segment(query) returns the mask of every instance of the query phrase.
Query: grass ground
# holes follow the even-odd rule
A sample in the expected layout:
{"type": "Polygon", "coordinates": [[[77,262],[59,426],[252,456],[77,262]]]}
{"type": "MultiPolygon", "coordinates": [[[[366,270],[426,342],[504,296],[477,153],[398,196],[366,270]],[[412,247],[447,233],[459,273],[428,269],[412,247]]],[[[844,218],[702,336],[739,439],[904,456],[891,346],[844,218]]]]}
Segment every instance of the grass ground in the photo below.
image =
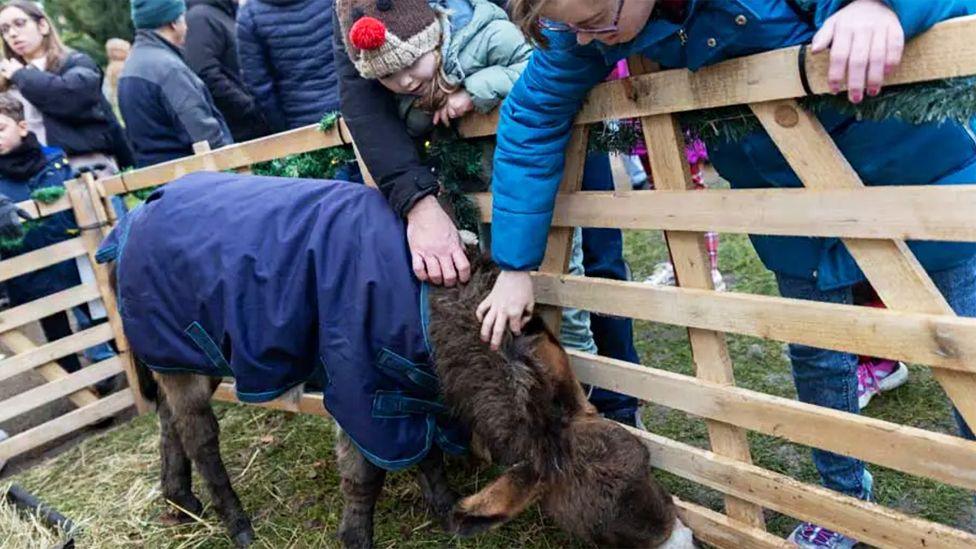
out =
{"type": "MultiPolygon", "coordinates": [[[[164,510],[158,489],[157,429],[154,417],[141,417],[109,433],[88,440],[66,454],[13,478],[82,526],[78,544],[83,547],[228,547],[229,542],[212,512],[207,511],[198,523],[164,530],[155,520],[164,510]]],[[[223,455],[246,508],[250,510],[262,547],[336,547],[334,536],[341,508],[337,476],[332,460],[332,426],[320,419],[224,405],[217,407],[221,419],[223,455]]],[[[409,474],[392,475],[376,516],[377,547],[547,548],[573,546],[572,542],[546,522],[535,508],[500,531],[471,540],[458,540],[443,534],[425,513],[419,492],[409,474]]],[[[878,501],[918,516],[971,530],[974,522],[971,495],[965,491],[874,467],[878,501]]],[[[914,368],[910,384],[873,402],[866,413],[889,420],[943,432],[953,431],[948,409],[940,389],[926,370],[914,368]]],[[[790,398],[795,396],[783,344],[732,335],[729,340],[738,383],[744,387],[790,398]]],[[[693,371],[686,333],[682,328],[641,322],[637,324],[636,341],[644,364],[687,374],[693,371]]],[[[762,294],[775,294],[772,276],[763,268],[745,237],[723,235],[720,249],[722,269],[734,291],[762,294]]],[[[754,433],[750,438],[755,461],[762,466],[812,483],[818,480],[806,448],[754,433]]],[[[648,405],[644,418],[651,431],[704,447],[708,444],[704,422],[679,412],[648,405]]],[[[632,232],[626,234],[626,252],[637,280],[649,274],[656,263],[667,258],[661,234],[632,232]]],[[[660,476],[678,496],[719,510],[721,495],[668,475],[660,476]]],[[[458,463],[452,466],[453,481],[462,493],[470,493],[491,478],[492,472],[458,463]]],[[[785,536],[795,523],[791,518],[769,514],[770,530],[785,536]]]]}

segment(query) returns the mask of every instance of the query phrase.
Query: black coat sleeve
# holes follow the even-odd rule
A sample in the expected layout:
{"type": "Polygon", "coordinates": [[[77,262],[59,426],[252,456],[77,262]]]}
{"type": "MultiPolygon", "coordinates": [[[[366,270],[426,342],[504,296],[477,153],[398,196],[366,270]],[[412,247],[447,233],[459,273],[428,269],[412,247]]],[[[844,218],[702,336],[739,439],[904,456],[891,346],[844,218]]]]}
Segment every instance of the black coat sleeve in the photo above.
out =
{"type": "Polygon", "coordinates": [[[259,110],[252,95],[237,82],[227,76],[220,62],[228,48],[234,48],[233,54],[237,55],[234,39],[226,35],[226,29],[203,9],[191,9],[186,18],[188,28],[185,49],[186,62],[198,76],[203,80],[217,104],[227,109],[233,109],[232,114],[237,117],[250,116],[260,119],[259,110]]]}
{"type": "Polygon", "coordinates": [[[338,21],[334,14],[334,35],[335,65],[339,80],[341,113],[371,174],[395,211],[404,217],[419,199],[438,193],[438,182],[433,172],[421,162],[415,143],[409,136],[404,121],[399,117],[394,94],[385,88],[377,81],[362,79],[345,50],[338,21]]]}
{"type": "Polygon", "coordinates": [[[43,114],[67,118],[91,111],[99,106],[102,100],[102,72],[91,58],[86,55],[75,52],[69,56],[60,74],[39,70],[31,66],[19,70],[13,74],[11,80],[27,100],[43,114]]]}

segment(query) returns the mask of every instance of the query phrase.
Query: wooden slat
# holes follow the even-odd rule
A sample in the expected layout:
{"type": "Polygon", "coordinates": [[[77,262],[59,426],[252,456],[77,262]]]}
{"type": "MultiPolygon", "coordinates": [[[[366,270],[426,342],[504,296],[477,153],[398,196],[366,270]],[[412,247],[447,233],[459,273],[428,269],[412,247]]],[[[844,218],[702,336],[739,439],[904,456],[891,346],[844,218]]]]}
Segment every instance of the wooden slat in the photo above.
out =
{"type": "MultiPolygon", "coordinates": [[[[634,118],[751,103],[803,97],[807,95],[802,84],[798,67],[799,45],[726,61],[693,72],[683,69],[668,70],[601,84],[591,92],[576,119],[576,124],[588,124],[608,120],[634,118]]],[[[901,65],[885,79],[888,86],[920,82],[976,74],[976,45],[971,38],[976,32],[976,15],[942,22],[907,44],[901,65]]],[[[812,90],[820,94],[830,93],[827,77],[828,53],[807,55],[807,72],[812,90]]],[[[497,112],[491,114],[465,117],[461,123],[461,133],[467,137],[480,137],[494,134],[498,116],[497,112]]]]}
{"type": "Polygon", "coordinates": [[[16,307],[0,312],[0,333],[18,328],[56,313],[67,310],[100,297],[96,286],[80,285],[16,307]]]}
{"type": "MultiPolygon", "coordinates": [[[[330,417],[323,404],[323,397],[321,393],[303,393],[296,399],[282,399],[260,404],[247,404],[254,406],[275,410],[300,413],[325,417],[330,417]]],[[[240,403],[237,397],[233,383],[224,382],[219,386],[212,398],[217,401],[233,403],[240,403]]]]}
{"type": "Polygon", "coordinates": [[[215,170],[230,170],[292,155],[338,146],[344,144],[338,133],[338,128],[323,133],[316,124],[305,127],[250,141],[221,148],[206,154],[171,161],[102,180],[107,193],[111,195],[124,193],[169,182],[189,173],[206,169],[215,170]]]}
{"type": "Polygon", "coordinates": [[[914,475],[929,478],[971,490],[976,490],[976,442],[952,436],[838,411],[740,388],[719,385],[691,377],[602,357],[570,351],[572,365],[581,381],[704,418],[721,420],[734,425],[808,446],[843,454],[914,475]]]}
{"type": "Polygon", "coordinates": [[[888,310],[727,292],[717,294],[711,291],[653,286],[647,284],[567,276],[559,277],[539,274],[533,276],[536,298],[540,303],[584,309],[604,314],[628,317],[667,324],[745,335],[872,356],[883,356],[902,361],[930,365],[945,369],[972,372],[976,353],[976,319],[888,310]]]}
{"type": "MultiPolygon", "coordinates": [[[[563,227],[581,227],[761,234],[769,235],[954,241],[976,242],[976,224],[971,213],[976,211],[976,185],[959,186],[912,186],[814,191],[799,189],[712,190],[691,195],[685,193],[661,190],[650,192],[584,192],[557,197],[552,225],[563,227]]],[[[491,222],[492,198],[488,192],[471,195],[478,204],[483,222],[491,222]]]]}
{"type": "Polygon", "coordinates": [[[85,250],[81,238],[74,238],[38,250],[0,261],[0,282],[6,281],[21,275],[55,265],[63,261],[85,255],[85,250]]]}
{"type": "Polygon", "coordinates": [[[939,524],[912,517],[884,507],[845,496],[821,487],[803,483],[786,476],[650,433],[631,429],[632,433],[641,438],[651,451],[652,464],[656,467],[710,488],[750,501],[789,516],[814,523],[848,535],[863,542],[880,547],[915,549],[922,547],[946,549],[970,549],[976,546],[976,536],[939,524]]]}
{"type": "Polygon", "coordinates": [[[111,326],[107,324],[101,324],[56,341],[41,345],[7,358],[0,361],[0,382],[32,370],[48,363],[69,355],[81,352],[96,345],[113,340],[113,332],[111,326]]]}
{"type": "Polygon", "coordinates": [[[30,411],[83,389],[103,380],[122,372],[121,362],[117,356],[113,358],[85,367],[65,378],[42,385],[0,402],[0,423],[30,411]]]}
{"type": "MultiPolygon", "coordinates": [[[[864,186],[859,176],[842,154],[819,120],[799,107],[794,100],[750,105],[752,109],[806,188],[813,189],[858,189],[864,186]]],[[[885,304],[891,309],[954,316],[954,312],[903,240],[876,241],[844,238],[845,245],[885,304]]],[[[976,425],[976,374],[937,370],[933,373],[969,425],[976,425]]],[[[951,58],[955,52],[950,48],[946,55],[951,58]]]]}
{"type": "Polygon", "coordinates": [[[128,391],[121,391],[24,432],[13,436],[5,441],[0,442],[0,460],[10,459],[116,414],[133,405],[132,393],[128,391]]]}
{"type": "Polygon", "coordinates": [[[764,531],[736,521],[722,514],[700,506],[674,498],[679,511],[679,515],[685,525],[692,529],[698,539],[707,543],[712,546],[724,549],[784,549],[791,546],[785,540],[764,531]]]}
{"type": "MultiPolygon", "coordinates": [[[[0,344],[19,356],[31,353],[40,348],[19,330],[12,330],[0,334],[0,344]]],[[[69,373],[55,362],[46,362],[35,367],[37,373],[50,382],[56,381],[68,377],[69,373]]],[[[98,396],[93,390],[85,388],[67,397],[76,406],[81,407],[86,406],[98,400],[98,396]]]]}
{"type": "MultiPolygon", "coordinates": [[[[659,189],[691,193],[695,191],[686,157],[683,133],[672,114],[641,118],[644,137],[649,153],[655,186],[659,189]]],[[[683,287],[714,290],[711,267],[704,233],[667,231],[665,236],[674,267],[677,284],[683,287]]],[[[689,327],[688,334],[697,377],[724,385],[734,385],[732,362],[723,333],[689,327]]],[[[712,449],[719,454],[751,464],[751,454],[746,431],[733,425],[710,419],[707,424],[712,449]]],[[[726,512],[731,518],[757,528],[765,528],[763,509],[730,495],[725,500],[726,512]]]]}
{"type": "Polygon", "coordinates": [[[108,215],[97,184],[92,174],[86,172],[81,179],[66,183],[67,194],[71,202],[75,218],[81,227],[98,227],[98,230],[87,230],[82,232],[81,237],[85,245],[88,258],[93,268],[98,292],[107,312],[108,321],[114,332],[116,344],[127,380],[130,393],[139,414],[149,412],[152,407],[139,390],[139,384],[134,362],[127,341],[118,307],[116,293],[110,282],[110,266],[97,263],[96,255],[103,238],[111,231],[108,225],[108,215]]]}

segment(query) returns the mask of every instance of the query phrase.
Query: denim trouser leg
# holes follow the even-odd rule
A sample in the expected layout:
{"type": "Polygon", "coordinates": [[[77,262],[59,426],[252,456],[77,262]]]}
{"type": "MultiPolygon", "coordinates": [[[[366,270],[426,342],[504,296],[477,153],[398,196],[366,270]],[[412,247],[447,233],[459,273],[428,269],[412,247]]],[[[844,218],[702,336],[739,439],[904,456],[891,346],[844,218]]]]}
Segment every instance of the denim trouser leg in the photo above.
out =
{"type": "MultiPolygon", "coordinates": [[[[110,359],[116,356],[115,352],[112,348],[109,343],[101,343],[84,351],[84,355],[90,362],[95,363],[110,359]]],[[[92,321],[87,311],[82,307],[74,307],[72,312],[80,330],[84,330],[92,327],[97,324],[92,321]]],[[[99,324],[107,321],[102,320],[99,324]]]]}
{"type": "MultiPolygon", "coordinates": [[[[852,354],[810,347],[791,343],[789,350],[795,384],[800,401],[851,413],[859,413],[857,390],[857,357],[852,354]]],[[[864,465],[860,460],[817,449],[813,449],[813,460],[826,487],[851,496],[867,499],[862,484],[864,465]]],[[[850,287],[829,291],[820,291],[814,281],[777,275],[781,296],[789,298],[850,305],[854,301],[850,287]]]]}
{"type": "MultiPolygon", "coordinates": [[[[957,315],[964,317],[976,317],[976,257],[959,266],[936,273],[931,273],[931,277],[957,315]]],[[[954,407],[953,414],[961,436],[970,440],[976,440],[973,432],[954,407]]]]}
{"type": "MultiPolygon", "coordinates": [[[[597,350],[590,324],[591,317],[588,311],[568,308],[564,308],[562,312],[562,319],[559,337],[563,346],[568,349],[595,354],[597,350]]],[[[580,276],[583,274],[583,263],[581,230],[577,227],[574,231],[571,256],[568,270],[569,274],[580,276]]]]}
{"type": "MultiPolygon", "coordinates": [[[[859,413],[857,393],[856,355],[798,345],[790,345],[790,355],[798,397],[801,401],[851,413],[859,413]]],[[[930,274],[933,280],[957,314],[976,318],[976,257],[961,265],[944,271],[930,274]]],[[[821,450],[813,450],[813,459],[826,487],[857,497],[866,498],[862,484],[864,466],[861,461],[821,450]]],[[[780,291],[784,297],[832,303],[851,304],[853,299],[850,287],[829,291],[818,290],[816,282],[777,275],[780,291]]],[[[972,432],[956,413],[956,418],[963,437],[974,439],[972,432]]]]}
{"type": "MultiPolygon", "coordinates": [[[[586,276],[625,281],[629,279],[629,270],[623,256],[623,243],[622,232],[617,229],[587,229],[582,230],[583,263],[586,276]]],[[[591,313],[590,320],[593,336],[600,355],[633,363],[639,363],[640,359],[633,342],[633,321],[627,318],[591,313]]],[[[599,388],[594,388],[589,399],[600,412],[615,417],[632,416],[638,410],[639,402],[636,398],[599,388]]],[[[605,154],[589,155],[583,179],[583,191],[609,191],[614,189],[609,157],[605,154]]]]}

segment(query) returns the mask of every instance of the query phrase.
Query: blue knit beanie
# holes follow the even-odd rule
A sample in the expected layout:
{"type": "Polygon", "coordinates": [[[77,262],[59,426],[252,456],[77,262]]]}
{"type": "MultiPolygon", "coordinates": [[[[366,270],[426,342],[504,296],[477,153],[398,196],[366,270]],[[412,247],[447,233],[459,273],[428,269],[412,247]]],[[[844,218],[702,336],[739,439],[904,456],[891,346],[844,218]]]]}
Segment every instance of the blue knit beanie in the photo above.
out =
{"type": "Polygon", "coordinates": [[[131,7],[132,20],[136,29],[155,29],[176,21],[186,10],[185,0],[131,0],[131,7]]]}

